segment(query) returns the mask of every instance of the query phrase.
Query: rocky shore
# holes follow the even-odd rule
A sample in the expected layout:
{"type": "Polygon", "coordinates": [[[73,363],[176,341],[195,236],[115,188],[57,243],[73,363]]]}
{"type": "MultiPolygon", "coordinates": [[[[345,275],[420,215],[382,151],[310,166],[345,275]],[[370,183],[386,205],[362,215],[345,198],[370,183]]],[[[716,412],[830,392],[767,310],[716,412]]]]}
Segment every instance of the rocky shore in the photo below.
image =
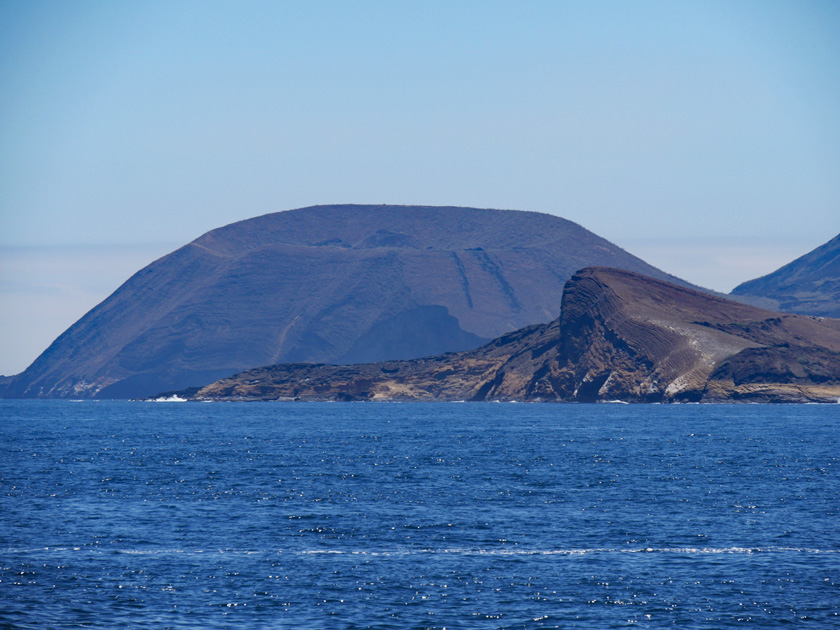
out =
{"type": "Polygon", "coordinates": [[[750,306],[624,270],[596,267],[577,271],[564,287],[561,316],[548,324],[527,327],[502,336],[477,349],[426,358],[355,365],[283,364],[249,370],[217,381],[187,395],[192,400],[368,400],[467,401],[502,400],[577,402],[619,401],[632,402],[836,402],[840,399],[840,320],[780,313],[750,306]]]}

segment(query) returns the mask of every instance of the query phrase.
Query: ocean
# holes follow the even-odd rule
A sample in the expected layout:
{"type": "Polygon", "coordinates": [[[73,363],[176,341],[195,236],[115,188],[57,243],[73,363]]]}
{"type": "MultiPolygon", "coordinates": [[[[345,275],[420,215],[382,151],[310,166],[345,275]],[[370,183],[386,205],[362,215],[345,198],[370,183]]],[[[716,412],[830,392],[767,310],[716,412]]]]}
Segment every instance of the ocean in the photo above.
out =
{"type": "Polygon", "coordinates": [[[0,401],[0,628],[474,629],[519,628],[672,628],[787,627],[840,628],[840,405],[601,405],[448,403],[192,403],[0,401]]]}

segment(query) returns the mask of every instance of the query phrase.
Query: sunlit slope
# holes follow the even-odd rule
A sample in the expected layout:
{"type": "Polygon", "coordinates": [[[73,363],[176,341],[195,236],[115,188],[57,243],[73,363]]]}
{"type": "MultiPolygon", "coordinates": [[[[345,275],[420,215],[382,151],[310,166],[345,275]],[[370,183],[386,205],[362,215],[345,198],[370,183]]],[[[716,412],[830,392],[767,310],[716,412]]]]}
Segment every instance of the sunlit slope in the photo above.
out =
{"type": "Polygon", "coordinates": [[[561,316],[554,321],[508,333],[475,350],[407,361],[348,366],[286,364],[251,370],[207,385],[192,396],[197,399],[402,400],[504,400],[589,402],[618,400],[630,402],[837,402],[840,397],[840,320],[776,313],[623,270],[607,268],[587,268],[574,275],[566,285],[561,316]]]}

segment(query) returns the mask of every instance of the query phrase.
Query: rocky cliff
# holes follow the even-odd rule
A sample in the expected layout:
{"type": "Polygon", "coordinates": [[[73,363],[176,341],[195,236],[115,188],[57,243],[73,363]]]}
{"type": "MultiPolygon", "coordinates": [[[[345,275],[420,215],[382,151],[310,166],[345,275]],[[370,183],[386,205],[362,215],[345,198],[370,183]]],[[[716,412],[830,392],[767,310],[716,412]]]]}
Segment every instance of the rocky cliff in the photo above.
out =
{"type": "Polygon", "coordinates": [[[409,361],[396,361],[350,366],[287,364],[246,371],[199,389],[193,399],[404,400],[514,400],[587,402],[617,400],[632,402],[717,402],[740,401],[777,402],[837,402],[840,397],[840,320],[784,314],[749,306],[623,270],[607,268],[588,268],[576,273],[564,287],[562,315],[551,323],[528,327],[500,337],[475,350],[409,361]]]}
{"type": "Polygon", "coordinates": [[[828,242],[768,275],[741,284],[732,291],[733,296],[761,298],[768,307],[787,312],[840,318],[840,234],[828,242]]]}
{"type": "Polygon", "coordinates": [[[589,265],[610,265],[664,278],[670,277],[578,225],[555,216],[538,213],[446,207],[381,206],[317,206],[271,214],[215,229],[141,270],[65,332],[24,372],[0,385],[0,397],[139,397],[204,383],[255,366],[288,362],[353,363],[412,358],[475,348],[490,339],[533,323],[549,321],[558,316],[564,283],[576,269],[589,265]]]}
{"type": "Polygon", "coordinates": [[[576,400],[683,401],[728,401],[735,400],[780,401],[821,400],[835,402],[840,394],[840,320],[784,314],[753,307],[624,271],[595,269],[578,273],[566,287],[558,361],[562,393],[576,400]]]}

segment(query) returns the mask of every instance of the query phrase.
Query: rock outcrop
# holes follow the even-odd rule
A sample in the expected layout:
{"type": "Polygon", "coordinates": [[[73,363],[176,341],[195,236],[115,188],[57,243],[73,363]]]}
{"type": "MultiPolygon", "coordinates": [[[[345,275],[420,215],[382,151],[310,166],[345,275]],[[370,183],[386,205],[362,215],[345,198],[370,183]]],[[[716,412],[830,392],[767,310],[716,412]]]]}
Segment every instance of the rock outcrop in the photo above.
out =
{"type": "Polygon", "coordinates": [[[556,216],[541,213],[445,207],[382,206],[317,206],[270,214],[216,229],[142,269],[60,336],[26,371],[0,384],[0,397],[131,398],[201,384],[255,366],[291,362],[353,363],[412,358],[468,349],[529,324],[549,321],[559,314],[563,285],[575,270],[588,265],[610,265],[680,282],[579,226],[556,216]]]}
{"type": "Polygon", "coordinates": [[[732,296],[762,299],[764,305],[775,310],[828,317],[840,318],[840,234],[828,242],[768,275],[741,284],[732,291],[732,296]]]}
{"type": "Polygon", "coordinates": [[[739,303],[627,271],[609,268],[587,268],[575,274],[565,287],[561,317],[547,324],[531,326],[502,336],[478,349],[428,358],[347,366],[300,364],[286,364],[250,370],[210,384],[192,395],[192,399],[289,400],[508,400],[589,402],[618,400],[630,402],[720,402],[743,401],[772,402],[837,402],[840,397],[840,320],[778,313],[739,303]]]}
{"type": "Polygon", "coordinates": [[[676,401],[837,401],[840,391],[840,325],[840,320],[776,313],[619,270],[594,269],[581,271],[567,286],[561,323],[562,334],[558,357],[561,391],[576,400],[623,400],[643,402],[676,401]],[[783,369],[793,361],[802,369],[783,369]],[[761,368],[769,363],[779,367],[775,370],[761,368]]]}

